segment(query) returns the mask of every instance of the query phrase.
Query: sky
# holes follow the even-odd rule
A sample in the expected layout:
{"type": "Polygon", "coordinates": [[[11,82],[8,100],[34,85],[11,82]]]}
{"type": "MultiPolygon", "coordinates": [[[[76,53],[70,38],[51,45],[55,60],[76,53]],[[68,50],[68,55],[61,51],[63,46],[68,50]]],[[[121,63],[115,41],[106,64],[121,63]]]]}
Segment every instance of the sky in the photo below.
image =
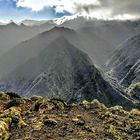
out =
{"type": "Polygon", "coordinates": [[[84,16],[95,17],[93,18],[102,19],[117,19],[121,20],[132,19],[136,19],[140,17],[140,0],[0,0],[0,21],[10,21],[8,20],[20,21],[26,19],[41,20],[43,19],[48,20],[57,18],[65,16],[71,16],[76,14],[80,14],[84,16]]]}

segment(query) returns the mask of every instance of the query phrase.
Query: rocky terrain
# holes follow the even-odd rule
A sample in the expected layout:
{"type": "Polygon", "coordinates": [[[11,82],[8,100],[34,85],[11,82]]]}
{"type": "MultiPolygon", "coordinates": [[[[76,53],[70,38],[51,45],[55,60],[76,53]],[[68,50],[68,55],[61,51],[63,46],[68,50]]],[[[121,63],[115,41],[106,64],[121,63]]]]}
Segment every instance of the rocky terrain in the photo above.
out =
{"type": "Polygon", "coordinates": [[[0,25],[0,92],[0,107],[0,140],[57,140],[106,140],[140,140],[140,134],[140,60],[140,35],[139,31],[140,25],[140,21],[120,21],[88,20],[83,17],[79,17],[69,20],[63,19],[59,21],[40,21],[25,20],[19,26],[13,22],[6,25],[0,25]],[[108,65],[105,64],[109,57],[108,65]]]}
{"type": "Polygon", "coordinates": [[[140,77],[140,41],[140,35],[138,32],[138,34],[128,39],[116,49],[108,63],[108,65],[110,68],[111,69],[110,72],[111,75],[116,78],[116,79],[122,86],[126,88],[127,93],[133,97],[134,98],[138,100],[140,100],[140,93],[139,95],[140,89],[140,83],[139,85],[140,77]]]}
{"type": "Polygon", "coordinates": [[[8,93],[0,92],[0,139],[3,140],[46,140],[46,139],[51,140],[71,140],[69,139],[77,140],[75,139],[82,140],[89,140],[93,139],[97,140],[101,139],[110,140],[140,140],[140,111],[136,109],[133,109],[129,111],[124,110],[121,106],[117,106],[109,108],[102,104],[96,100],[89,102],[85,100],[78,104],[74,104],[68,105],[64,101],[57,97],[43,98],[39,96],[35,96],[29,99],[25,98],[21,98],[19,95],[12,93],[8,93]]]}

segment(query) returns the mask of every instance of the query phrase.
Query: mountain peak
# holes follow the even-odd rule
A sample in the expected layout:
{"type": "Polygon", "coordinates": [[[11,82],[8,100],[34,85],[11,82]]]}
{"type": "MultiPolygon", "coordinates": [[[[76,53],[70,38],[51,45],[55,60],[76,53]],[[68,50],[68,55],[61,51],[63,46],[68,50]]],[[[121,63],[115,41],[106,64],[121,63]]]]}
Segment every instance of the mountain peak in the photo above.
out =
{"type": "MultiPolygon", "coordinates": [[[[54,36],[56,36],[58,33],[61,37],[61,34],[63,36],[64,35],[68,36],[66,35],[70,35],[73,34],[73,36],[76,32],[72,29],[65,27],[61,27],[55,26],[55,27],[48,31],[43,32],[38,35],[44,35],[42,36],[46,35],[50,35],[50,34],[54,36]]],[[[53,36],[53,38],[54,38],[54,37],[53,36]]]]}
{"type": "Polygon", "coordinates": [[[9,26],[15,26],[13,27],[18,26],[18,25],[12,20],[6,25],[9,26]]]}

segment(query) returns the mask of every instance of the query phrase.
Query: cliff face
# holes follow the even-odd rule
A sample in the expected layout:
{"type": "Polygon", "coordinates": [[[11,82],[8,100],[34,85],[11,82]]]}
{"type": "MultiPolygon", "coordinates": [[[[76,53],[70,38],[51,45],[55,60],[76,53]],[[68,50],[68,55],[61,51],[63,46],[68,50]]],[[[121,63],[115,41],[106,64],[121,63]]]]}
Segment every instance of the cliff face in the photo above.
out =
{"type": "Polygon", "coordinates": [[[89,102],[85,100],[79,104],[67,105],[64,101],[57,97],[49,98],[43,98],[39,96],[35,96],[30,99],[21,98],[17,95],[13,93],[5,93],[1,92],[0,95],[0,139],[11,140],[17,139],[24,140],[32,140],[39,139],[37,140],[55,139],[53,140],[61,139],[59,140],[68,139],[77,139],[81,140],[86,139],[93,139],[97,140],[102,139],[110,139],[108,140],[117,139],[139,139],[140,121],[140,111],[134,109],[129,112],[124,110],[121,106],[117,106],[109,108],[102,104],[96,100],[89,102]]]}

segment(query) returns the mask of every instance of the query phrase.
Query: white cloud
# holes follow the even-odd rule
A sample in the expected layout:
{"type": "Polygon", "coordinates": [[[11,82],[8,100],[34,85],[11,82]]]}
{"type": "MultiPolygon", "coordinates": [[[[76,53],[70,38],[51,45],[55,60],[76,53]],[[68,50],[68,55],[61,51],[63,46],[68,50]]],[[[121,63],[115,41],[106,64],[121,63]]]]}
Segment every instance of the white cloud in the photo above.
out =
{"type": "Polygon", "coordinates": [[[0,20],[0,25],[9,23],[11,21],[7,20],[0,20]]]}
{"type": "Polygon", "coordinates": [[[122,20],[131,19],[135,19],[140,17],[140,0],[99,0],[16,0],[17,7],[22,7],[32,9],[30,10],[35,11],[37,12],[45,9],[46,8],[51,8],[55,9],[56,13],[62,13],[66,11],[72,14],[77,14],[79,13],[83,15],[92,17],[100,19],[118,19],[122,20]]]}
{"type": "Polygon", "coordinates": [[[49,7],[55,8],[56,12],[62,12],[66,11],[70,13],[76,13],[77,11],[77,6],[84,6],[95,5],[95,6],[100,4],[101,3],[97,0],[85,0],[87,1],[83,0],[17,0],[17,6],[19,7],[23,7],[32,9],[32,11],[39,11],[49,7]]]}
{"type": "Polygon", "coordinates": [[[117,15],[113,17],[110,18],[110,20],[126,20],[131,19],[129,20],[134,20],[139,18],[139,15],[135,15],[125,14],[120,14],[118,15],[117,15]]]}

